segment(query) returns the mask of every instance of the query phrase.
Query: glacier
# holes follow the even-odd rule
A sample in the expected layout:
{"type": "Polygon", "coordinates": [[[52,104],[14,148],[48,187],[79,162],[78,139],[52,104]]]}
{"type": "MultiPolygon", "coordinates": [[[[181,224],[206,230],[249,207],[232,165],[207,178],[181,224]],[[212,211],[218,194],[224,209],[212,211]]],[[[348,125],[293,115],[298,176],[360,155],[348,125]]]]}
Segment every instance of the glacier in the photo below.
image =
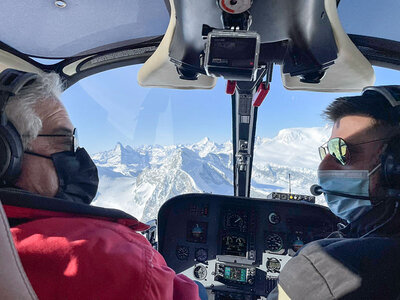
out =
{"type": "MultiPolygon", "coordinates": [[[[231,141],[219,144],[205,138],[198,142],[193,144],[163,146],[157,145],[149,145],[137,147],[125,146],[118,142],[114,149],[91,155],[98,168],[100,181],[98,192],[92,205],[120,209],[129,213],[144,222],[156,218],[158,210],[165,201],[177,195],[188,193],[209,193],[233,195],[232,146],[231,141]]],[[[291,193],[310,194],[309,187],[317,182],[316,173],[319,162],[318,147],[328,140],[331,129],[328,125],[324,127],[282,129],[275,138],[256,138],[255,145],[252,178],[251,197],[264,198],[271,192],[288,192],[289,186],[289,173],[291,178],[291,193]]],[[[316,200],[318,204],[326,205],[323,196],[319,196],[316,200]]]]}

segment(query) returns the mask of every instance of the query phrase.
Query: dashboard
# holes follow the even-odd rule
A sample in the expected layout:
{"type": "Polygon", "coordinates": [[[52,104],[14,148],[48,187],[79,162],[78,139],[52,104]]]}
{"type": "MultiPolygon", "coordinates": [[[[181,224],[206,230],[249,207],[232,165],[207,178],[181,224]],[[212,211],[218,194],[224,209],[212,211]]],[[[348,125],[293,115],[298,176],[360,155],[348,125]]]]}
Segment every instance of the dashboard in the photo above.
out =
{"type": "Polygon", "coordinates": [[[188,194],[175,197],[169,200],[161,207],[158,217],[158,239],[159,251],[164,257],[167,263],[175,272],[184,274],[190,278],[199,281],[206,287],[210,299],[223,300],[258,299],[266,296],[275,288],[279,274],[286,263],[292,257],[306,244],[312,241],[324,238],[337,228],[338,219],[325,207],[307,202],[248,198],[210,194],[188,194]]]}

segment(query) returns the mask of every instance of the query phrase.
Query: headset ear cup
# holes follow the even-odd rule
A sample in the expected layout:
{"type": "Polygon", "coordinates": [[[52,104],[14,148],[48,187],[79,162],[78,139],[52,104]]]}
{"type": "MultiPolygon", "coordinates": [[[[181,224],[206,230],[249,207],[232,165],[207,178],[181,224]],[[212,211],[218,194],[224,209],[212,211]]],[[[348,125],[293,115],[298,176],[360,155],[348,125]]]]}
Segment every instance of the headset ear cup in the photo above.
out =
{"type": "Polygon", "coordinates": [[[393,155],[387,152],[385,152],[381,157],[382,174],[383,180],[383,186],[388,187],[392,187],[392,177],[394,163],[394,159],[393,155]]]}
{"type": "Polygon", "coordinates": [[[19,176],[21,171],[23,151],[23,147],[21,138],[18,132],[15,128],[12,123],[8,122],[5,126],[0,126],[0,186],[8,185],[12,184],[17,180],[19,176]]]}
{"type": "Polygon", "coordinates": [[[400,155],[397,153],[400,153],[400,139],[398,136],[393,138],[391,142],[388,145],[386,151],[382,154],[381,159],[382,166],[383,184],[385,187],[394,188],[400,188],[400,155]]]}
{"type": "Polygon", "coordinates": [[[11,153],[10,149],[9,144],[2,133],[0,128],[0,178],[1,180],[4,176],[9,166],[10,161],[11,153]]]}

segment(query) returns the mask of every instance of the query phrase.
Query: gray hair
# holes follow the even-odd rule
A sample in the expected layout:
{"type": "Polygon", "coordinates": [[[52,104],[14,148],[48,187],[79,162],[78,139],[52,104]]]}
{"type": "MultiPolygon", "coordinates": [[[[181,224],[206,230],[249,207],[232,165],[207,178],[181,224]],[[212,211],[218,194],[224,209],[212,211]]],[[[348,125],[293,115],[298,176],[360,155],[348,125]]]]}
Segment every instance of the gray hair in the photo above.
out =
{"type": "Polygon", "coordinates": [[[63,85],[59,76],[55,73],[40,73],[35,81],[28,86],[21,89],[17,95],[10,98],[5,108],[5,111],[8,119],[16,128],[22,139],[23,146],[25,150],[30,148],[30,142],[36,138],[42,128],[42,122],[35,110],[35,105],[40,102],[48,100],[52,100],[57,101],[63,90],[63,85]]]}

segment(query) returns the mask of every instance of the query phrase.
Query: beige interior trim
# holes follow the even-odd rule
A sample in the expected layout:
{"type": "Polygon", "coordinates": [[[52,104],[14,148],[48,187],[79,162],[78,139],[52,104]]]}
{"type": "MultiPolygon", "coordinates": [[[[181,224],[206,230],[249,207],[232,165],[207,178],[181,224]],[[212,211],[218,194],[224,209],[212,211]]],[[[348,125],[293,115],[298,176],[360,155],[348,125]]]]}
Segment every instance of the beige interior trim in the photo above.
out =
{"type": "Polygon", "coordinates": [[[338,14],[336,4],[336,0],[325,0],[325,9],[331,23],[334,35],[338,48],[338,57],[335,61],[334,65],[330,66],[325,75],[322,79],[320,84],[309,84],[300,82],[299,77],[292,77],[288,74],[282,74],[283,85],[290,90],[305,90],[327,92],[360,92],[366,86],[374,85],[375,81],[375,74],[372,66],[356,47],[345,32],[341,24],[338,14]]]}
{"type": "Polygon", "coordinates": [[[28,300],[38,299],[26,275],[14,245],[13,239],[10,232],[9,224],[1,203],[0,204],[0,277],[0,299],[5,300],[28,300]]]}
{"type": "Polygon", "coordinates": [[[65,66],[62,71],[63,71],[63,73],[69,76],[71,76],[77,73],[76,69],[79,64],[84,61],[94,56],[95,55],[91,55],[91,56],[86,57],[74,62],[70,64],[65,66]]]}
{"type": "Polygon", "coordinates": [[[174,1],[170,0],[171,12],[171,18],[166,32],[160,44],[157,49],[149,59],[145,63],[139,71],[137,78],[139,84],[144,87],[160,87],[178,89],[212,89],[216,84],[217,78],[202,75],[201,74],[197,80],[184,80],[180,79],[175,66],[170,60],[169,55],[169,50],[172,40],[176,23],[176,12],[174,6],[174,1]]]}
{"type": "Polygon", "coordinates": [[[291,299],[286,293],[282,287],[281,287],[279,283],[269,294],[267,298],[267,300],[291,300],[291,299]]]}
{"type": "Polygon", "coordinates": [[[37,73],[41,72],[41,70],[24,60],[10,53],[3,50],[0,50],[0,72],[8,68],[10,68],[33,73],[37,73]]]}

